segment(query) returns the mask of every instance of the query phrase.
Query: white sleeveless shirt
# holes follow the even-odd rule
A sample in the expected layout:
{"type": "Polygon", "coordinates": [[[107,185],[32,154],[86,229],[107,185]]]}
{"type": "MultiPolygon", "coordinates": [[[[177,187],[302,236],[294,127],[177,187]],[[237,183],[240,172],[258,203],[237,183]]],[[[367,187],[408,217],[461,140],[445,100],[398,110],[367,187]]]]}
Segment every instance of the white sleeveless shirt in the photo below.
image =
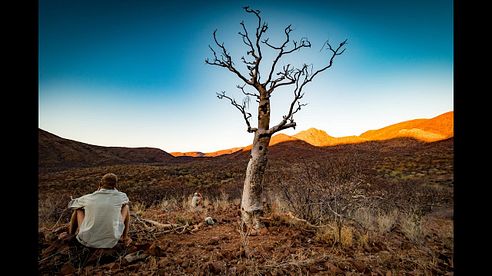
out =
{"type": "Polygon", "coordinates": [[[70,201],[68,207],[73,209],[84,208],[85,214],[84,220],[79,227],[79,231],[76,237],[79,242],[87,247],[98,248],[111,248],[115,246],[123,233],[124,227],[124,222],[121,215],[121,210],[122,206],[130,202],[126,194],[115,189],[101,189],[91,194],[88,194],[70,201]]]}

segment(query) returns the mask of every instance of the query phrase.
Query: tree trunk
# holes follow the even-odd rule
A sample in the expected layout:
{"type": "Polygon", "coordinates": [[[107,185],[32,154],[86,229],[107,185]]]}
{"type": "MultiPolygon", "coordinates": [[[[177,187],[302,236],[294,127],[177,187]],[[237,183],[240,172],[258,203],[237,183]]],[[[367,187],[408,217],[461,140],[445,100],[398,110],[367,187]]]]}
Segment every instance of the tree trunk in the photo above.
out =
{"type": "MultiPolygon", "coordinates": [[[[271,137],[270,135],[266,135],[265,132],[269,128],[270,114],[270,102],[268,97],[261,97],[258,109],[258,129],[255,133],[250,159],[247,167],[243,190],[241,207],[242,221],[249,227],[256,229],[262,227],[259,218],[263,213],[262,195],[263,189],[263,178],[268,160],[268,148],[271,137]]],[[[259,95],[266,95],[266,91],[263,89],[262,93],[259,95]]]]}
{"type": "Polygon", "coordinates": [[[263,178],[268,160],[267,155],[270,138],[269,136],[259,138],[260,134],[256,134],[251,152],[251,156],[247,167],[243,191],[241,208],[242,214],[242,220],[250,227],[257,229],[261,227],[258,217],[263,214],[262,194],[263,190],[263,178]]]}

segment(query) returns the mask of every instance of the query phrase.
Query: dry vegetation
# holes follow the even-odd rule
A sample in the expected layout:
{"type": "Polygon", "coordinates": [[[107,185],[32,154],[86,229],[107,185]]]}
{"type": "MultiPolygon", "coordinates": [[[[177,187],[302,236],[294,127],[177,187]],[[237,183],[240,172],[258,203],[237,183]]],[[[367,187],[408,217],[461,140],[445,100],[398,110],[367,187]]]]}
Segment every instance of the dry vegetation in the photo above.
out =
{"type": "Polygon", "coordinates": [[[247,153],[240,153],[214,158],[178,158],[175,162],[150,164],[118,165],[43,171],[39,175],[39,268],[42,275],[64,274],[89,275],[95,274],[134,275],[205,275],[214,274],[233,275],[352,274],[399,275],[403,274],[440,275],[453,274],[453,139],[429,144],[402,139],[386,143],[369,143],[321,148],[307,147],[303,143],[272,146],[270,163],[266,174],[264,231],[257,235],[251,235],[239,221],[239,205],[247,153]],[[101,175],[111,171],[120,177],[119,189],[127,193],[132,201],[132,226],[130,234],[135,243],[129,247],[118,246],[111,250],[91,250],[78,246],[73,242],[57,240],[57,234],[65,229],[70,215],[66,207],[71,196],[79,196],[94,190],[101,175]],[[197,210],[190,209],[191,194],[198,189],[204,196],[204,206],[197,210]],[[215,222],[212,226],[204,223],[204,218],[211,216],[215,222]]]}

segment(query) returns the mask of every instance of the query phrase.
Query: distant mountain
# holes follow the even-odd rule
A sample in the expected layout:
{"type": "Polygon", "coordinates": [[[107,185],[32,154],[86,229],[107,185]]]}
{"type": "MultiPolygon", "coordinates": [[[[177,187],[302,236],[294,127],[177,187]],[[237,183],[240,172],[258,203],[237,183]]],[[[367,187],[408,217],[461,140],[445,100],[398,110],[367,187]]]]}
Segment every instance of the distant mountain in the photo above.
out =
{"type": "MultiPolygon", "coordinates": [[[[269,146],[270,144],[270,146],[281,143],[290,141],[294,141],[299,140],[298,138],[281,133],[278,133],[280,134],[274,135],[270,140],[269,146]]],[[[250,144],[249,149],[251,148],[251,145],[250,144]]]]}
{"type": "Polygon", "coordinates": [[[453,127],[454,123],[454,113],[451,111],[430,119],[417,119],[394,124],[380,129],[367,131],[359,136],[368,140],[384,140],[401,137],[411,137],[423,141],[430,142],[447,139],[448,138],[453,137],[454,133],[453,127]]]}
{"type": "Polygon", "coordinates": [[[293,136],[310,144],[316,146],[322,147],[327,146],[331,146],[341,144],[345,144],[358,143],[363,142],[368,140],[355,136],[335,137],[328,135],[325,131],[314,128],[310,128],[310,129],[300,132],[294,135],[293,136]]]}
{"type": "Polygon", "coordinates": [[[194,152],[171,152],[170,154],[175,157],[183,156],[196,157],[214,157],[227,154],[231,154],[240,150],[244,148],[240,147],[237,147],[235,148],[221,150],[213,152],[205,153],[196,151],[194,152]]]}
{"type": "MultiPolygon", "coordinates": [[[[239,147],[206,153],[200,152],[174,152],[170,154],[157,148],[140,148],[106,147],[91,145],[62,138],[40,129],[39,130],[39,167],[56,167],[89,166],[119,164],[163,162],[174,160],[174,157],[214,157],[249,151],[252,146],[239,147]]],[[[396,138],[413,138],[420,141],[431,142],[447,139],[453,137],[454,113],[451,111],[430,119],[418,119],[406,121],[375,130],[369,130],[358,136],[333,137],[322,130],[311,128],[300,132],[292,136],[281,133],[273,136],[270,142],[270,146],[276,145],[286,142],[292,142],[289,147],[305,148],[306,143],[316,147],[324,147],[373,141],[388,140],[396,138]]]]}
{"type": "Polygon", "coordinates": [[[188,157],[205,157],[205,153],[197,151],[193,151],[191,152],[170,152],[171,155],[175,157],[185,156],[188,157]]]}
{"type": "Polygon", "coordinates": [[[310,128],[308,129],[300,132],[292,136],[298,139],[302,140],[312,145],[317,146],[324,146],[335,139],[335,138],[327,134],[325,131],[314,128],[310,128]]]}
{"type": "Polygon", "coordinates": [[[162,150],[155,148],[144,147],[140,148],[112,147],[107,147],[92,145],[62,138],[39,128],[38,133],[38,157],[39,167],[43,168],[56,167],[85,167],[101,165],[126,164],[135,163],[144,163],[165,162],[173,160],[173,156],[162,150]]]}
{"type": "MultiPolygon", "coordinates": [[[[300,132],[292,136],[281,133],[273,136],[270,142],[270,146],[276,145],[284,142],[301,141],[317,147],[322,147],[339,145],[360,143],[370,141],[389,140],[395,138],[413,138],[421,141],[432,142],[442,140],[453,137],[454,112],[451,111],[430,119],[417,119],[394,124],[380,129],[367,131],[359,136],[353,136],[335,137],[331,136],[324,131],[315,128],[311,128],[300,132]]],[[[235,148],[209,153],[196,152],[172,153],[175,156],[212,157],[234,153],[240,151],[247,151],[251,150],[251,145],[241,148],[235,148]]]]}

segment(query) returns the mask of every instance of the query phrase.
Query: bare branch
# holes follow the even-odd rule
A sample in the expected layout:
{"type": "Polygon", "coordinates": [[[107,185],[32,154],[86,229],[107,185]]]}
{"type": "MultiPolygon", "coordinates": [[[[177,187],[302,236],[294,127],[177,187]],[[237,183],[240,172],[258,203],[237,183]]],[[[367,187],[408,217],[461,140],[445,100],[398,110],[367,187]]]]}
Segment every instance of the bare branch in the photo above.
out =
{"type": "MultiPolygon", "coordinates": [[[[276,88],[292,85],[294,96],[292,100],[287,113],[278,124],[273,127],[266,130],[265,134],[270,135],[278,131],[295,126],[294,115],[307,105],[300,102],[304,95],[303,88],[319,74],[332,66],[335,57],[344,53],[347,40],[342,41],[335,49],[327,40],[321,49],[325,48],[331,52],[328,63],[325,67],[315,71],[312,65],[308,65],[304,64],[300,69],[294,68],[290,64],[283,66],[282,70],[277,72],[277,66],[280,59],[284,56],[298,51],[303,48],[311,48],[311,43],[305,36],[298,41],[291,41],[290,34],[293,30],[290,24],[284,30],[285,38],[283,42],[278,46],[271,44],[268,39],[262,40],[262,36],[268,29],[268,24],[262,21],[259,10],[254,10],[247,6],[243,8],[247,13],[255,14],[257,21],[256,32],[252,38],[243,21],[240,24],[243,30],[238,33],[241,37],[243,42],[248,48],[247,55],[240,58],[250,73],[248,79],[239,72],[234,65],[230,54],[225,47],[223,43],[219,43],[216,34],[217,30],[213,31],[213,36],[217,51],[213,47],[209,46],[213,55],[213,60],[205,59],[207,64],[226,68],[237,75],[245,84],[242,86],[237,86],[246,97],[246,100],[253,96],[259,101],[261,97],[268,99],[276,88]],[[264,83],[260,83],[261,78],[259,69],[262,57],[260,42],[269,47],[277,52],[270,69],[268,73],[268,77],[264,83]],[[252,93],[246,92],[245,87],[246,84],[253,86],[259,93],[252,93]],[[253,60],[247,60],[248,55],[255,59],[253,60]]],[[[251,128],[250,123],[251,114],[246,111],[246,101],[241,105],[223,92],[216,95],[221,99],[226,98],[242,113],[248,127],[248,131],[252,132],[257,130],[251,128]]]]}
{"type": "Polygon", "coordinates": [[[238,104],[234,99],[226,95],[227,94],[223,91],[220,93],[216,93],[218,98],[221,99],[228,99],[232,105],[236,107],[242,114],[247,126],[247,131],[251,133],[252,133],[258,130],[257,129],[251,127],[249,120],[252,116],[251,113],[247,112],[246,109],[247,101],[243,101],[243,103],[242,104],[238,104]]]}
{"type": "Polygon", "coordinates": [[[298,50],[304,47],[309,48],[311,47],[311,45],[310,41],[306,38],[304,37],[303,39],[302,37],[299,45],[297,45],[297,41],[294,41],[294,48],[288,51],[286,51],[282,54],[288,54],[298,50]]]}
{"type": "Polygon", "coordinates": [[[239,33],[242,37],[243,41],[246,45],[250,47],[251,50],[247,51],[248,56],[249,55],[251,55],[255,58],[255,62],[250,62],[254,65],[258,58],[258,57],[256,54],[256,52],[252,42],[251,41],[249,37],[249,35],[244,23],[244,21],[243,21],[239,24],[242,26],[244,33],[239,32],[239,33]]]}
{"type": "Polygon", "coordinates": [[[338,49],[333,49],[331,45],[328,41],[326,43],[332,53],[332,55],[330,58],[328,65],[317,71],[309,77],[307,82],[306,83],[311,81],[317,74],[324,71],[332,66],[334,58],[339,55],[343,54],[346,49],[345,47],[342,51],[341,48],[344,47],[347,43],[347,39],[346,39],[342,42],[341,42],[337,48],[338,49]]]}
{"type": "Polygon", "coordinates": [[[252,96],[258,99],[256,100],[259,101],[260,95],[253,93],[246,92],[244,89],[246,84],[242,85],[244,86],[237,85],[236,87],[241,90],[242,93],[246,96],[252,96]]]}
{"type": "Polygon", "coordinates": [[[219,43],[217,39],[216,34],[217,30],[216,29],[213,33],[214,40],[216,44],[221,50],[221,53],[220,60],[217,56],[217,54],[215,50],[210,46],[208,47],[212,50],[214,57],[214,58],[211,62],[208,58],[204,60],[208,64],[226,68],[230,71],[234,73],[242,80],[246,83],[252,85],[253,85],[253,83],[244,77],[234,66],[233,61],[232,63],[232,58],[225,48],[224,43],[219,43]]]}
{"type": "MultiPolygon", "coordinates": [[[[334,215],[340,218],[344,217],[343,216],[343,215],[340,214],[334,210],[333,209],[329,203],[330,202],[326,201],[328,208],[334,215]]],[[[336,205],[336,202],[335,203],[336,205]]]]}
{"type": "Polygon", "coordinates": [[[302,107],[308,104],[303,104],[298,101],[303,98],[304,94],[302,91],[302,86],[301,79],[303,75],[304,77],[303,83],[306,79],[306,76],[308,72],[308,65],[304,64],[302,69],[296,71],[293,76],[291,81],[288,83],[295,83],[296,86],[294,90],[294,97],[289,107],[288,114],[284,116],[280,123],[269,129],[268,132],[273,135],[274,133],[291,127],[295,128],[296,124],[294,121],[294,114],[301,110],[302,107]]]}
{"type": "MultiPolygon", "coordinates": [[[[291,25],[288,25],[284,30],[285,35],[286,37],[284,42],[278,47],[274,46],[268,42],[268,38],[261,42],[275,50],[279,51],[273,62],[270,70],[268,79],[264,83],[265,86],[270,83],[270,89],[269,87],[270,94],[277,86],[278,80],[271,82],[273,74],[276,70],[276,66],[281,57],[283,56],[299,50],[305,47],[307,48],[312,47],[310,41],[305,37],[301,39],[299,44],[297,41],[293,41],[293,48],[289,50],[285,50],[290,40],[290,34],[292,31],[291,25]]],[[[281,85],[293,84],[292,80],[291,82],[285,83],[281,85]]]]}
{"type": "Polygon", "coordinates": [[[239,32],[239,33],[242,37],[244,43],[251,48],[251,52],[248,52],[248,54],[252,54],[255,58],[256,57],[255,50],[251,41],[249,37],[249,35],[244,23],[244,21],[241,21],[240,25],[242,26],[244,33],[239,32]]]}
{"type": "Polygon", "coordinates": [[[262,58],[262,54],[260,44],[261,38],[264,33],[268,30],[268,24],[262,21],[259,10],[254,10],[247,6],[243,8],[247,13],[253,13],[257,17],[258,21],[258,25],[257,25],[255,37],[256,37],[255,43],[256,49],[254,48],[245,28],[244,23],[241,24],[245,33],[248,42],[251,49],[252,49],[251,53],[255,58],[255,64],[254,68],[250,69],[250,74],[253,83],[259,83],[261,78],[259,68],[262,58]]]}
{"type": "Polygon", "coordinates": [[[242,56],[241,59],[243,62],[244,63],[248,66],[249,65],[253,65],[253,66],[257,63],[254,61],[251,62],[246,60],[244,56],[242,56]]]}
{"type": "Polygon", "coordinates": [[[277,132],[286,129],[291,128],[291,127],[295,129],[296,125],[295,121],[290,123],[284,124],[285,125],[280,125],[280,124],[273,127],[269,130],[270,135],[272,135],[277,132]]]}
{"type": "MultiPolygon", "coordinates": [[[[294,98],[291,104],[287,115],[283,117],[282,121],[278,124],[267,131],[271,134],[290,127],[295,127],[295,123],[293,117],[294,114],[301,110],[301,108],[306,105],[299,102],[299,101],[304,95],[303,89],[306,84],[312,81],[315,76],[324,71],[332,66],[334,58],[339,55],[343,54],[346,48],[342,49],[346,44],[347,40],[343,40],[335,50],[327,40],[326,44],[332,53],[328,65],[318,70],[313,73],[313,67],[309,68],[306,64],[299,70],[288,78],[289,81],[282,83],[276,83],[269,89],[269,93],[272,93],[274,89],[279,87],[285,85],[295,84],[294,94],[294,98]],[[291,123],[287,123],[290,119],[291,123]]],[[[282,72],[280,79],[282,80],[287,78],[287,73],[283,73],[283,77],[282,79],[282,72]]]]}

